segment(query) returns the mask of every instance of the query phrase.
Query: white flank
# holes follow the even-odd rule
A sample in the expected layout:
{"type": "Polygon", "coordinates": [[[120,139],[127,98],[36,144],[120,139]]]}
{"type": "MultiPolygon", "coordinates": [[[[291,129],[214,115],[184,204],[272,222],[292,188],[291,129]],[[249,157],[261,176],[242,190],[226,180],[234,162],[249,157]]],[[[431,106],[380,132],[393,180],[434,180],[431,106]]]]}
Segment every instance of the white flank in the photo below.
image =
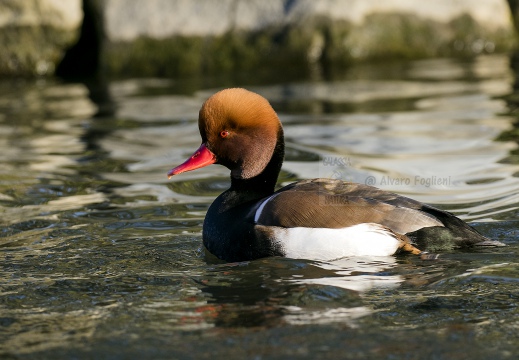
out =
{"type": "Polygon", "coordinates": [[[258,208],[257,208],[254,219],[254,222],[257,223],[265,206],[269,200],[270,200],[279,194],[275,193],[262,202],[258,208]]]}
{"type": "Polygon", "coordinates": [[[391,231],[378,224],[372,223],[364,223],[355,226],[337,229],[321,228],[307,228],[303,227],[289,228],[273,228],[275,238],[282,246],[286,257],[303,259],[327,261],[350,256],[387,256],[395,254],[399,246],[400,242],[391,231]]]}

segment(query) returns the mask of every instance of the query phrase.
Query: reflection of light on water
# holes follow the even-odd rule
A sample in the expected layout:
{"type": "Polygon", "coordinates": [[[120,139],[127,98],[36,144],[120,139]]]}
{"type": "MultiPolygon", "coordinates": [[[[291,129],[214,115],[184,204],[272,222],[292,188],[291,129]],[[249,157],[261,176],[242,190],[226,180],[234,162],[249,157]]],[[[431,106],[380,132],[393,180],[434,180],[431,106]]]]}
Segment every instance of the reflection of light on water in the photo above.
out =
{"type": "MultiPolygon", "coordinates": [[[[313,278],[297,279],[297,276],[288,282],[304,285],[320,285],[331,286],[360,292],[364,292],[374,288],[394,288],[399,286],[405,280],[399,275],[391,275],[384,273],[389,269],[397,265],[395,257],[355,257],[353,258],[344,258],[329,262],[314,263],[315,266],[333,272],[335,276],[313,278]]],[[[332,309],[318,310],[307,308],[304,309],[296,306],[289,306],[284,309],[288,312],[283,316],[287,322],[294,325],[337,323],[335,322],[346,323],[351,327],[355,327],[354,320],[373,313],[372,309],[362,306],[348,308],[338,307],[332,309]]]]}
{"type": "MultiPolygon", "coordinates": [[[[148,202],[151,204],[158,201],[162,203],[170,202],[187,203],[193,204],[194,203],[211,203],[215,196],[196,196],[172,191],[171,189],[164,185],[141,183],[118,188],[113,190],[113,193],[121,197],[127,197],[129,198],[143,196],[153,197],[156,199],[148,202]]],[[[125,203],[126,206],[140,206],[146,202],[142,200],[140,200],[133,203],[125,203]]]]}
{"type": "Polygon", "coordinates": [[[366,291],[373,288],[392,288],[398,286],[403,280],[402,276],[396,275],[381,274],[396,265],[396,259],[393,257],[352,257],[350,258],[344,258],[329,262],[315,263],[316,266],[326,270],[330,270],[335,272],[336,276],[330,277],[322,277],[311,279],[296,279],[291,281],[298,284],[312,284],[329,285],[356,291],[366,291]]]}
{"type": "Polygon", "coordinates": [[[200,106],[205,99],[178,95],[168,95],[168,94],[149,96],[142,94],[142,90],[147,88],[160,89],[165,89],[172,84],[170,80],[152,79],[140,79],[136,80],[130,79],[122,81],[112,82],[109,89],[112,97],[118,104],[118,117],[122,118],[135,120],[143,122],[150,121],[170,121],[173,119],[181,120],[190,119],[196,120],[200,106]]]}
{"type": "Polygon", "coordinates": [[[48,351],[57,348],[69,348],[71,343],[82,343],[94,337],[100,326],[108,320],[114,306],[97,307],[93,309],[69,311],[52,311],[52,307],[48,308],[40,307],[26,308],[24,314],[15,313],[11,310],[4,311],[4,316],[12,315],[17,319],[9,326],[12,336],[6,338],[3,342],[3,349],[8,353],[14,353],[22,355],[48,351]],[[44,329],[42,332],[40,328],[44,329]]]}
{"type": "MultiPolygon", "coordinates": [[[[60,119],[83,118],[91,116],[97,111],[97,107],[89,98],[89,90],[82,84],[50,84],[45,85],[42,81],[41,86],[37,85],[32,87],[27,87],[21,95],[21,98],[9,99],[11,103],[19,102],[20,105],[24,107],[24,112],[33,113],[36,119],[40,119],[43,116],[49,115],[54,119],[60,119]]],[[[14,96],[20,95],[15,93],[14,96]]]]}
{"type": "Polygon", "coordinates": [[[106,200],[106,196],[101,193],[92,193],[94,194],[80,195],[76,195],[64,197],[49,201],[46,206],[46,210],[55,211],[60,210],[62,211],[76,209],[84,207],[86,205],[100,203],[106,200]]]}
{"type": "Polygon", "coordinates": [[[107,200],[106,195],[101,193],[94,193],[92,194],[67,196],[48,201],[47,203],[40,205],[25,205],[22,207],[7,208],[9,207],[0,206],[0,211],[4,224],[14,223],[22,219],[40,219],[57,220],[59,217],[51,212],[58,212],[84,208],[84,206],[102,203],[107,200]]]}
{"type": "Polygon", "coordinates": [[[465,273],[453,276],[439,281],[432,285],[436,286],[443,285],[443,284],[457,282],[470,283],[479,280],[496,284],[505,283],[515,284],[519,282],[519,263],[498,263],[496,264],[488,265],[473,269],[468,269],[465,273]]]}
{"type": "Polygon", "coordinates": [[[39,171],[45,173],[55,173],[72,175],[76,173],[75,169],[67,168],[67,166],[73,166],[77,163],[72,159],[70,157],[58,155],[41,155],[41,156],[33,157],[29,166],[30,171],[39,171]]]}
{"type": "Polygon", "coordinates": [[[144,303],[141,309],[146,315],[154,317],[160,317],[163,325],[161,328],[163,330],[167,329],[173,331],[177,330],[189,331],[202,330],[215,327],[212,316],[217,316],[219,310],[217,306],[208,305],[206,301],[193,301],[173,300],[171,301],[159,301],[144,303]],[[185,310],[187,308],[190,310],[185,310]]]}
{"type": "Polygon", "coordinates": [[[283,317],[286,322],[293,325],[318,324],[341,323],[346,323],[352,327],[356,327],[355,322],[351,321],[373,313],[373,310],[366,307],[340,308],[312,311],[304,310],[299,307],[291,306],[284,309],[288,312],[283,317]]]}

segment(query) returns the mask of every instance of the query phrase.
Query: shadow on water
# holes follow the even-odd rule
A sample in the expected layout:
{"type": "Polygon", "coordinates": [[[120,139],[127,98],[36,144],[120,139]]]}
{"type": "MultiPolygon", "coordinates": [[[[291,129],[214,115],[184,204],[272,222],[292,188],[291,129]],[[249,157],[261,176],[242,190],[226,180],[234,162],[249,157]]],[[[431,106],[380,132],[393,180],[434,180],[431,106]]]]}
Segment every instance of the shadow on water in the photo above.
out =
{"type": "Polygon", "coordinates": [[[512,358],[517,352],[519,294],[517,209],[519,202],[517,116],[516,57],[490,56],[469,60],[442,59],[402,63],[358,66],[340,74],[314,74],[312,78],[257,82],[244,78],[220,80],[131,79],[82,83],[49,80],[0,82],[0,254],[2,258],[0,284],[0,354],[6,358],[112,357],[179,358],[276,358],[297,357],[320,358],[512,358]],[[245,86],[270,98],[285,126],[288,154],[278,183],[322,176],[365,182],[449,209],[468,220],[483,234],[509,244],[504,248],[447,253],[432,261],[409,256],[344,259],[326,263],[278,258],[228,264],[214,260],[201,249],[201,228],[209,203],[229,185],[228,170],[215,166],[167,181],[166,171],[189,155],[200,142],[196,122],[199,106],[211,93],[223,86],[245,86]]]}

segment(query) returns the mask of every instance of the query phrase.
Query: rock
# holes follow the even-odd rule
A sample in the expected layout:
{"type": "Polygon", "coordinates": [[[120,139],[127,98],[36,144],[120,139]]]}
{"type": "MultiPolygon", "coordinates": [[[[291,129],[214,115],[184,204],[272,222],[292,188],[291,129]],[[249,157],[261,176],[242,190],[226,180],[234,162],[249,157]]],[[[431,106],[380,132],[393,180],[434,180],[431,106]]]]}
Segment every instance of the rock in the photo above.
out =
{"type": "Polygon", "coordinates": [[[176,35],[193,36],[221,35],[232,30],[256,31],[269,27],[297,23],[313,17],[327,17],[333,20],[344,20],[361,26],[373,14],[389,14],[394,13],[409,14],[422,19],[446,23],[463,15],[469,15],[481,26],[490,30],[503,29],[510,29],[512,25],[509,8],[505,0],[479,0],[476,7],[473,0],[437,0],[433,2],[418,2],[414,0],[278,0],[220,0],[216,1],[200,0],[105,0],[106,35],[110,41],[130,41],[142,36],[154,38],[163,38],[176,35]]]}
{"type": "Polygon", "coordinates": [[[143,36],[158,39],[177,35],[188,36],[218,36],[235,29],[246,30],[258,30],[270,25],[282,23],[286,17],[283,7],[285,1],[279,0],[248,0],[244,1],[228,0],[209,1],[205,0],[106,0],[104,9],[107,38],[111,41],[130,41],[143,36]]]}
{"type": "Polygon", "coordinates": [[[13,76],[20,75],[24,76],[53,74],[55,68],[64,54],[67,47],[71,45],[77,40],[82,19],[81,0],[1,0],[0,5],[0,75],[6,75],[13,76]]]}
{"type": "Polygon", "coordinates": [[[69,52],[58,70],[62,76],[92,76],[100,66],[110,76],[185,76],[275,67],[295,69],[338,67],[354,62],[382,58],[416,58],[446,56],[469,56],[513,49],[515,36],[510,7],[518,14],[515,0],[484,0],[479,0],[476,7],[473,0],[437,0],[431,3],[412,0],[93,0],[0,0],[0,75],[51,75],[69,47],[76,44],[69,52]],[[79,32],[83,17],[83,8],[86,14],[80,39],[79,32]]]}
{"type": "Polygon", "coordinates": [[[421,2],[413,0],[222,0],[215,1],[199,0],[104,0],[103,7],[106,40],[102,60],[105,69],[112,75],[173,76],[257,69],[262,66],[271,67],[307,68],[313,66],[341,66],[352,62],[381,58],[416,58],[459,55],[466,56],[510,50],[515,45],[515,35],[507,0],[480,0],[475,7],[473,0],[437,0],[433,2],[421,2]]]}

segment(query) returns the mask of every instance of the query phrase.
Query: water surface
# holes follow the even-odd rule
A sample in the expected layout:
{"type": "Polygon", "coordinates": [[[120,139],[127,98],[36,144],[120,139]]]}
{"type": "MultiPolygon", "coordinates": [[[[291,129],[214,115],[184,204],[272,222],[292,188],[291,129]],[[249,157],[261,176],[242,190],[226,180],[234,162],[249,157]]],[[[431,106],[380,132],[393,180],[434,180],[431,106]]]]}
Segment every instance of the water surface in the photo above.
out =
{"type": "Polygon", "coordinates": [[[519,350],[519,297],[518,242],[519,168],[516,123],[517,96],[514,89],[516,78],[507,56],[489,56],[466,61],[446,59],[359,66],[338,75],[260,83],[257,79],[194,82],[165,79],[131,79],[93,85],[47,80],[5,80],[0,83],[0,247],[2,262],[0,277],[0,355],[5,358],[313,358],[515,358],[519,350]],[[166,172],[191,154],[200,143],[196,122],[201,103],[214,92],[227,85],[246,87],[269,98],[285,127],[287,155],[278,184],[322,176],[366,183],[448,209],[473,224],[482,234],[508,244],[505,248],[443,254],[435,261],[410,256],[342,259],[327,263],[277,258],[227,264],[206,255],[201,245],[201,227],[208,205],[229,185],[228,170],[216,165],[167,180],[166,172]]]}

